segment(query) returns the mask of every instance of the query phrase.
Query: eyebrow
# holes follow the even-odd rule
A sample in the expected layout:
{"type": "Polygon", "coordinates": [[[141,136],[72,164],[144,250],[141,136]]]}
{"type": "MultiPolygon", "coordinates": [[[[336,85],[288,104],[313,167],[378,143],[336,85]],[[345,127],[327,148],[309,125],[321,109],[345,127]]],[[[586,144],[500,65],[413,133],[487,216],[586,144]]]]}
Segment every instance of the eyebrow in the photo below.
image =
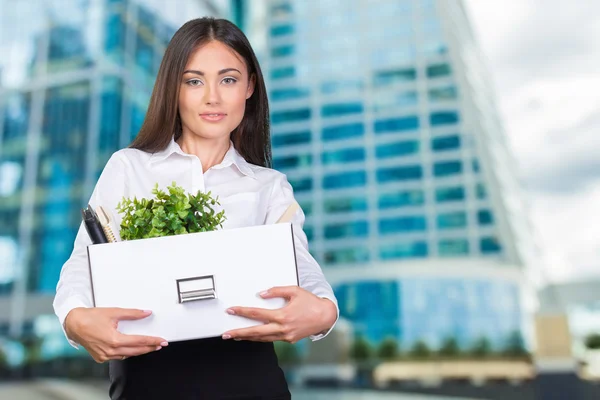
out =
{"type": "MultiPolygon", "coordinates": [[[[235,71],[241,74],[241,73],[238,69],[234,68],[226,68],[221,70],[217,73],[220,75],[233,71],[235,71]]],[[[190,73],[196,74],[202,76],[206,75],[204,73],[204,72],[196,70],[186,70],[183,73],[183,74],[190,73]]]]}

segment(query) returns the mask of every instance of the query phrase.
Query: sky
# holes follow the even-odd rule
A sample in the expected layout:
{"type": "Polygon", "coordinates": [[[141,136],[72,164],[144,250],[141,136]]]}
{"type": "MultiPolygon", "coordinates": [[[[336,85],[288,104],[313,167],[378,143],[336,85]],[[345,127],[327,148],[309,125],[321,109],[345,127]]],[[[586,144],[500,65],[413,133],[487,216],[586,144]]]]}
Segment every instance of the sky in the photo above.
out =
{"type": "Polygon", "coordinates": [[[475,33],[493,78],[493,85],[509,144],[518,161],[521,181],[532,211],[532,219],[548,259],[545,276],[552,281],[578,280],[600,276],[600,1],[572,0],[567,3],[561,0],[465,0],[475,33]]]}

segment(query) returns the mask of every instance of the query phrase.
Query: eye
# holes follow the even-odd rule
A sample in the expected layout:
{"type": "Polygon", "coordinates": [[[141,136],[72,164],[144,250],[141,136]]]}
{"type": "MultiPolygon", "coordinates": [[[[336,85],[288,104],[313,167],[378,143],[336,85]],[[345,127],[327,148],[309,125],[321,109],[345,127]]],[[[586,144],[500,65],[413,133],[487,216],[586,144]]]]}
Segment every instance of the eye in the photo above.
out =
{"type": "Polygon", "coordinates": [[[223,81],[224,83],[230,85],[228,84],[232,84],[238,81],[237,80],[237,79],[231,77],[227,77],[223,79],[223,81]]]}
{"type": "Polygon", "coordinates": [[[190,79],[185,83],[191,86],[198,86],[202,84],[202,81],[198,79],[194,78],[196,79],[190,79]]]}

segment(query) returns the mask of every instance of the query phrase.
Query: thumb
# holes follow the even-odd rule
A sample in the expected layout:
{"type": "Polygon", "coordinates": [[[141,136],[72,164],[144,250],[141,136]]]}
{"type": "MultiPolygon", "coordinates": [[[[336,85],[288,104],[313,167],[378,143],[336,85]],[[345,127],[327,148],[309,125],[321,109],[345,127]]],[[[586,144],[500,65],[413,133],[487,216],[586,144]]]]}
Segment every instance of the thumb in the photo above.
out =
{"type": "Polygon", "coordinates": [[[149,310],[130,309],[118,308],[113,308],[113,317],[118,320],[136,320],[141,319],[147,317],[153,313],[149,310]]]}
{"type": "Polygon", "coordinates": [[[273,287],[268,290],[261,293],[260,294],[261,297],[266,299],[269,298],[274,298],[281,297],[285,298],[290,299],[294,297],[298,294],[298,290],[299,290],[298,286],[280,286],[278,287],[273,287]]]}

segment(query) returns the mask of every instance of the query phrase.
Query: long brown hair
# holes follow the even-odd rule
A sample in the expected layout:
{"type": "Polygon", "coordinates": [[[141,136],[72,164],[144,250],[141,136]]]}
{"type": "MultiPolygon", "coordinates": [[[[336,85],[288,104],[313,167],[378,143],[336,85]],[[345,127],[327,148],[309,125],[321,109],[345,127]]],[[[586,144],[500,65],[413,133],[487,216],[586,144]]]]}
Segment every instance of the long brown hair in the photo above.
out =
{"type": "Polygon", "coordinates": [[[271,149],[269,123],[269,111],[267,95],[263,76],[256,56],[247,38],[239,28],[228,20],[205,17],[188,21],[176,32],[167,47],[163,57],[143,124],[138,134],[129,147],[152,153],[163,150],[168,146],[172,136],[177,140],[182,135],[182,126],[178,108],[178,102],[181,76],[191,54],[199,47],[213,40],[217,40],[233,49],[244,59],[250,79],[255,78],[254,94],[246,101],[245,113],[240,124],[231,134],[231,138],[237,151],[250,163],[265,167],[271,167],[271,149]]]}

